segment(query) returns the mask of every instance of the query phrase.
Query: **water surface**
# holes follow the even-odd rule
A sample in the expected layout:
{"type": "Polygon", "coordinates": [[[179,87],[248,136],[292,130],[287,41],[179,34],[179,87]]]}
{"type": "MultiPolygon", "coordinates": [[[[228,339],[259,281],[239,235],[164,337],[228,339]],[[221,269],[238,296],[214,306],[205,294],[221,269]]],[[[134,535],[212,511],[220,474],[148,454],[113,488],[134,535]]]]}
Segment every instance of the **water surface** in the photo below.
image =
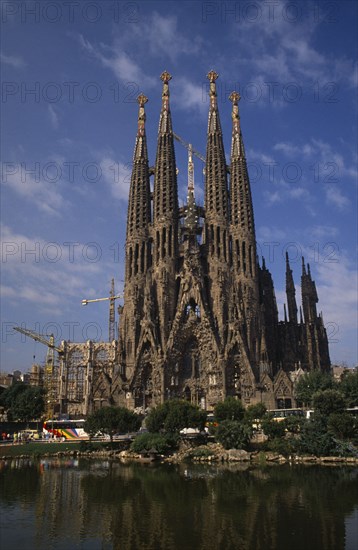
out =
{"type": "Polygon", "coordinates": [[[358,469],[345,467],[291,466],[277,466],[264,469],[213,466],[126,464],[110,462],[48,460],[44,461],[17,460],[3,463],[0,478],[0,502],[1,548],[5,550],[103,550],[172,550],[311,550],[357,550],[358,530],[358,469]]]}

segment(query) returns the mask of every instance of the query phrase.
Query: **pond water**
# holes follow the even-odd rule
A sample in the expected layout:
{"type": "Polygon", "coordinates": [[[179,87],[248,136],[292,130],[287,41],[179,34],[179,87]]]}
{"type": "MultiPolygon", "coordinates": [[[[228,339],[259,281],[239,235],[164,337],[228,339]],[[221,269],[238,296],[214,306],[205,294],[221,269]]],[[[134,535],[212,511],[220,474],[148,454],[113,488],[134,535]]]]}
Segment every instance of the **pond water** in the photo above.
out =
{"type": "Polygon", "coordinates": [[[98,550],[150,550],[229,550],[233,549],[248,550],[358,550],[358,469],[345,467],[292,466],[286,465],[260,469],[197,465],[127,464],[78,460],[51,460],[33,461],[21,459],[0,463],[0,547],[5,550],[98,550]]]}

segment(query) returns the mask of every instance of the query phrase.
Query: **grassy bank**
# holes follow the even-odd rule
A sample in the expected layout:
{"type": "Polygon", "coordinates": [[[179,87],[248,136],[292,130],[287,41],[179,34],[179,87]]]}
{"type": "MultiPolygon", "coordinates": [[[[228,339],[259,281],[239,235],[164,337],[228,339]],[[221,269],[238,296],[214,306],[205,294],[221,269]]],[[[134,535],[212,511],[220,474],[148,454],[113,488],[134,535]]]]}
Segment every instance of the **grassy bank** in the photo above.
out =
{"type": "Polygon", "coordinates": [[[129,445],[127,442],[115,441],[112,444],[107,441],[98,441],[94,442],[88,441],[74,442],[31,442],[22,444],[10,445],[0,445],[0,457],[16,457],[25,455],[30,456],[39,457],[51,454],[75,452],[98,451],[118,451],[126,449],[129,445]]]}
{"type": "Polygon", "coordinates": [[[3,456],[14,457],[24,455],[35,456],[39,456],[44,455],[49,453],[54,454],[58,452],[79,451],[81,443],[65,443],[60,442],[56,443],[38,442],[28,442],[30,443],[11,445],[0,445],[0,457],[3,456]]]}

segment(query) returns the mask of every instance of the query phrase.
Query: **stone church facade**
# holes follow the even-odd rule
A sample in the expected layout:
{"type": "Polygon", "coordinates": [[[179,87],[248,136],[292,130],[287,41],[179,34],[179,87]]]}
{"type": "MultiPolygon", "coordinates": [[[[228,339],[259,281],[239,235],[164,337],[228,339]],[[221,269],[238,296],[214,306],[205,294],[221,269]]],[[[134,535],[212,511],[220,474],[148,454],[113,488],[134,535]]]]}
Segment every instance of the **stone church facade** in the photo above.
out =
{"type": "Polygon", "coordinates": [[[155,166],[150,165],[147,149],[145,105],[148,99],[142,94],[138,97],[139,109],[138,122],[129,195],[125,253],[126,258],[124,300],[120,318],[119,341],[120,376],[122,383],[120,402],[130,408],[153,406],[173,397],[186,399],[208,410],[227,396],[237,396],[247,405],[262,401],[270,408],[294,405],[294,381],[300,373],[313,369],[329,370],[330,366],[327,336],[322,317],[316,312],[317,291],[308,266],[302,258],[302,307],[298,318],[295,287],[288,256],[286,260],[287,310],[284,321],[279,321],[272,277],[263,260],[260,266],[257,257],[253,207],[239,112],[240,95],[234,92],[229,96],[232,103],[232,134],[230,164],[226,162],[217,98],[216,83],[218,75],[212,71],[207,75],[210,83],[205,176],[205,202],[203,208],[196,205],[193,178],[189,178],[186,206],[179,208],[173,126],[171,117],[169,83],[171,76],[165,71],[161,76],[163,87],[155,166]]]}

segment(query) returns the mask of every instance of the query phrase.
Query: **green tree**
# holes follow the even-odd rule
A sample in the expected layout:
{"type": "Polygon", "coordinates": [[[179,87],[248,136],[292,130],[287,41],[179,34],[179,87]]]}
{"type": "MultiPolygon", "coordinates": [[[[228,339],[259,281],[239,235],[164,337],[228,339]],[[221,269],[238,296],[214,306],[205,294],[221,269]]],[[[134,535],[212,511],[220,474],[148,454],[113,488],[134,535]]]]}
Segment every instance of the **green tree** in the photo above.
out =
{"type": "Polygon", "coordinates": [[[337,444],[334,440],[332,434],[327,432],[326,425],[321,416],[315,416],[314,418],[303,425],[297,444],[297,449],[302,453],[317,456],[328,456],[337,454],[337,444]]]}
{"type": "Polygon", "coordinates": [[[267,409],[265,405],[261,403],[259,403],[252,405],[248,406],[244,413],[244,421],[250,424],[252,424],[255,420],[260,419],[264,417],[267,411],[267,409]]]}
{"type": "Polygon", "coordinates": [[[306,419],[302,416],[289,416],[284,419],[282,423],[284,426],[286,432],[293,434],[298,434],[301,430],[303,425],[306,421],[306,419]]]}
{"type": "Polygon", "coordinates": [[[44,395],[45,393],[43,389],[38,387],[28,385],[21,382],[17,382],[5,390],[1,396],[1,403],[7,410],[9,419],[27,422],[31,420],[40,419],[44,412],[45,406],[44,395]]]}
{"type": "Polygon", "coordinates": [[[166,432],[177,433],[184,428],[198,428],[199,430],[203,430],[206,419],[206,413],[187,401],[175,399],[166,401],[164,404],[158,406],[150,412],[146,420],[146,426],[150,432],[158,432],[162,431],[166,432]]]}
{"type": "Polygon", "coordinates": [[[261,425],[263,431],[266,436],[271,440],[277,438],[281,438],[285,436],[285,428],[284,421],[279,422],[269,417],[267,417],[262,420],[261,425]]]}
{"type": "Polygon", "coordinates": [[[222,444],[225,449],[246,449],[250,441],[252,434],[252,428],[246,424],[235,420],[224,420],[217,426],[216,437],[217,441],[222,444]]]}
{"type": "Polygon", "coordinates": [[[312,406],[313,395],[318,391],[321,390],[331,389],[335,387],[335,383],[332,376],[319,370],[315,369],[310,372],[305,374],[299,378],[295,388],[295,393],[297,401],[301,402],[306,406],[312,406]]]}
{"type": "Polygon", "coordinates": [[[328,432],[332,434],[339,439],[343,440],[356,441],[358,436],[358,420],[354,417],[348,413],[345,412],[341,413],[334,413],[330,415],[328,421],[327,426],[328,432]]]}
{"type": "Polygon", "coordinates": [[[167,453],[177,447],[177,437],[173,434],[167,434],[151,433],[149,432],[138,435],[134,440],[131,445],[131,450],[137,453],[147,452],[153,449],[157,452],[161,454],[167,453]]]}
{"type": "Polygon", "coordinates": [[[339,391],[332,389],[327,389],[325,390],[321,390],[317,392],[313,395],[313,406],[315,413],[321,415],[326,418],[328,418],[330,414],[336,413],[340,413],[344,412],[346,406],[344,396],[339,391]]]}
{"type": "Polygon", "coordinates": [[[125,433],[134,432],[138,430],[141,424],[141,418],[133,412],[123,407],[104,407],[94,412],[93,414],[89,415],[85,423],[84,428],[86,432],[93,436],[99,432],[106,435],[109,435],[111,442],[113,441],[113,435],[117,433],[125,433]]]}
{"type": "Polygon", "coordinates": [[[353,407],[358,406],[358,369],[357,371],[349,373],[344,374],[341,381],[338,385],[339,390],[342,392],[346,400],[347,407],[353,407]]]}
{"type": "Polygon", "coordinates": [[[214,413],[215,417],[219,423],[226,420],[239,421],[243,419],[245,411],[241,401],[232,397],[227,397],[223,402],[219,402],[215,407],[214,413]]]}

